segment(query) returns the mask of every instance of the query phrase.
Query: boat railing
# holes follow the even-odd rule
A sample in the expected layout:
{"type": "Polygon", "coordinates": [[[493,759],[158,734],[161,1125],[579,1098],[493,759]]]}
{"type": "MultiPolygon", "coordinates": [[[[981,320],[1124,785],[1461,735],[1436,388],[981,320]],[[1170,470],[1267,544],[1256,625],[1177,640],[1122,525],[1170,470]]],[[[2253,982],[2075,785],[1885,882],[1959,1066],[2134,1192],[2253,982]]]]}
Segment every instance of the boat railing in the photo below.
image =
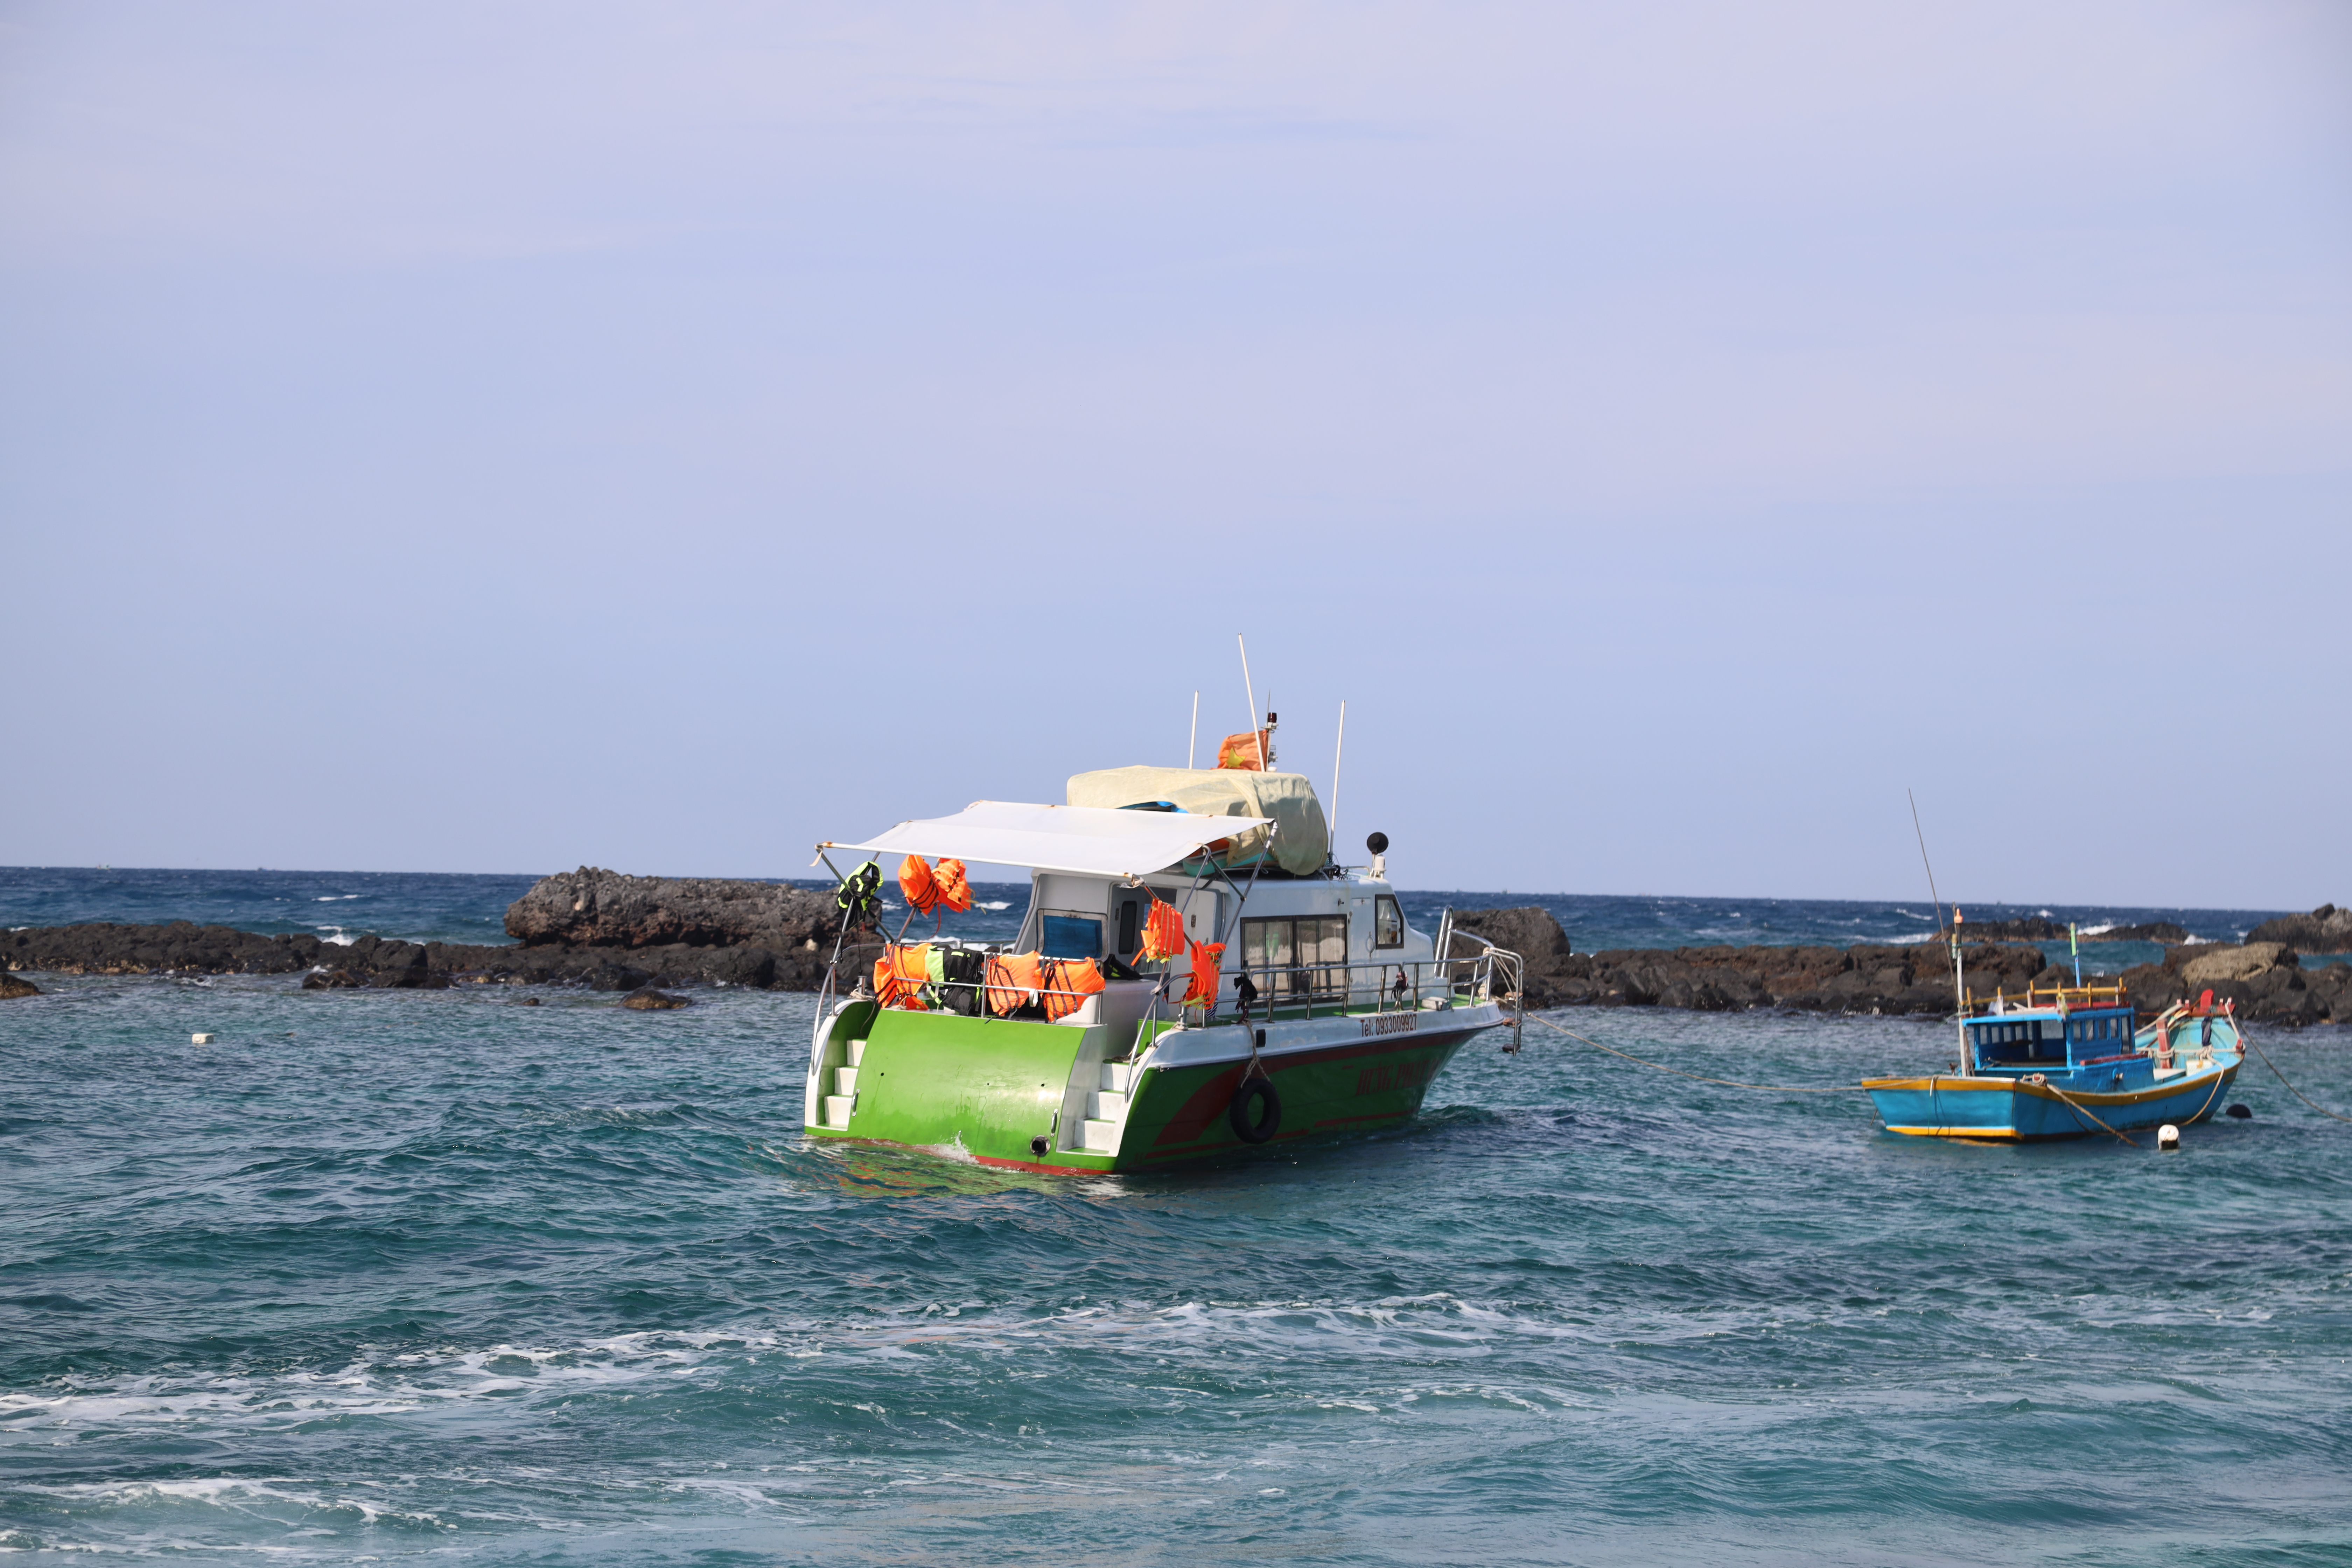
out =
{"type": "Polygon", "coordinates": [[[1966,994],[1965,1011],[1969,1017],[1994,1016],[2011,1009],[2057,1008],[2066,1010],[2127,1005],[2126,988],[2119,983],[2106,985],[2063,985],[2048,987],[2029,986],[2022,994],[2011,994],[1998,989],[1992,996],[1980,996],[1971,989],[1966,994]]]}
{"type": "Polygon", "coordinates": [[[1251,1005],[1276,1013],[1298,1011],[1310,1018],[1319,1013],[1416,1011],[1441,998],[1446,1003],[1508,1000],[1520,994],[1522,965],[1517,954],[1489,945],[1477,954],[1414,960],[1339,961],[1312,963],[1244,963],[1238,971],[1250,976],[1256,994],[1251,1005]]]}
{"type": "MultiPolygon", "coordinates": [[[[1523,963],[1517,954],[1489,945],[1477,953],[1445,958],[1402,959],[1235,964],[1226,969],[1213,1010],[1196,1005],[1184,1010],[1204,1023],[1246,1011],[1255,1017],[1311,1017],[1348,1014],[1421,1011],[1433,1005],[1517,1000],[1522,990],[1523,963]],[[1251,983],[1245,1008],[1239,981],[1245,975],[1251,983]]],[[[1017,990],[1035,999],[1066,998],[1074,1009],[1096,994],[1045,986],[1013,986],[983,978],[969,981],[923,983],[919,991],[940,984],[973,985],[982,992],[1017,990]]],[[[818,1018],[829,1016],[836,994],[835,971],[829,969],[818,996],[818,1018]]],[[[1002,945],[965,943],[967,951],[998,952],[1002,945]]],[[[1168,986],[1171,1005],[1182,978],[1172,976],[1168,986]]],[[[1146,971],[1139,978],[1159,984],[1163,975],[1146,971]]],[[[1002,1016],[984,1005],[978,1016],[1002,1016]]]]}

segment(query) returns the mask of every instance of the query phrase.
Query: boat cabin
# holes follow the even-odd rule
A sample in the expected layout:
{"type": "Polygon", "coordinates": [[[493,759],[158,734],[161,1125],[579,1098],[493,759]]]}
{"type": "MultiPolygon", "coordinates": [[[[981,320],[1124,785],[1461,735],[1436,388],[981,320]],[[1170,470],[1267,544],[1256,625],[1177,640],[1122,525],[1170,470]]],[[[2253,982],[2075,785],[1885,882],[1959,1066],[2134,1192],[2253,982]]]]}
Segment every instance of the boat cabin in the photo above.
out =
{"type": "Polygon", "coordinates": [[[2125,1061],[2145,1055],[2137,1037],[2137,1016],[2121,984],[2031,987],[2021,998],[1997,992],[1990,999],[1971,994],[1967,998],[1965,1026],[1969,1051],[1978,1070],[2027,1072],[2069,1070],[2125,1061]]]}
{"type": "Polygon", "coordinates": [[[1038,952],[1048,958],[1135,961],[1152,897],[1178,909],[1188,941],[1224,942],[1220,1000],[1231,1005],[1245,974],[1261,1008],[1370,1003],[1402,973],[1410,992],[1432,987],[1438,977],[1426,970],[1435,952],[1432,935],[1410,928],[1391,886],[1365,868],[1329,866],[1314,877],[1208,884],[1184,878],[1103,878],[1040,871],[1034,876],[1031,908],[1010,951],[1038,952]]]}

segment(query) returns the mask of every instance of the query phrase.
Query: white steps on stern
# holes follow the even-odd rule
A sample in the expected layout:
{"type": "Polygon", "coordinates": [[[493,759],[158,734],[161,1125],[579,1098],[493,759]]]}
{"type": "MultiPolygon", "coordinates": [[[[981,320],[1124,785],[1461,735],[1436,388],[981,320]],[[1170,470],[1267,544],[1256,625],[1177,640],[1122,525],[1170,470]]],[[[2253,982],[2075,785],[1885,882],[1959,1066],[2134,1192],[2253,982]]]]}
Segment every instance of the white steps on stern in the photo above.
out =
{"type": "Polygon", "coordinates": [[[1130,1104],[1137,1067],[1133,1062],[1102,1063],[1097,1087],[1087,1093],[1087,1115],[1081,1125],[1081,1147],[1086,1152],[1116,1153],[1130,1104]]]}
{"type": "Polygon", "coordinates": [[[846,1042],[847,1065],[833,1069],[833,1091],[823,1098],[824,1124],[831,1129],[846,1130],[856,1101],[856,1087],[857,1073],[867,1041],[861,1039],[846,1042]]]}

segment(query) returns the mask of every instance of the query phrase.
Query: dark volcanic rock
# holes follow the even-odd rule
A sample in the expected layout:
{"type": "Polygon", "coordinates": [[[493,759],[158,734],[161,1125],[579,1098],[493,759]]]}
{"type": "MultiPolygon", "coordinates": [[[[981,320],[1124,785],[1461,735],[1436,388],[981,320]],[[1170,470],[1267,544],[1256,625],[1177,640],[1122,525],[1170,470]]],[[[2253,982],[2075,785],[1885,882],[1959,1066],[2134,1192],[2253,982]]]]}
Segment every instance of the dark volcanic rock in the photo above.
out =
{"type": "Polygon", "coordinates": [[[2187,942],[2189,934],[2185,928],[2172,922],[2160,921],[2131,926],[2116,926],[2096,933],[2084,933],[2081,939],[2085,942],[2116,942],[2137,941],[2164,943],[2182,943],[2187,942]]]}
{"type": "Polygon", "coordinates": [[[314,971],[304,977],[302,988],[308,990],[323,990],[363,987],[366,984],[364,977],[354,975],[349,969],[338,968],[327,971],[314,971]]]}
{"type": "Polygon", "coordinates": [[[649,988],[641,988],[622,998],[620,1006],[636,1010],[662,1010],[686,1007],[690,1005],[688,998],[665,993],[649,988]]]}
{"type": "Polygon", "coordinates": [[[780,950],[829,939],[834,928],[835,907],[826,894],[769,883],[729,879],[636,877],[585,867],[576,871],[545,878],[510,906],[506,918],[507,932],[525,943],[639,948],[677,944],[704,946],[750,943],[780,950]]]}
{"type": "MultiPolygon", "coordinates": [[[[1527,960],[1527,1005],[1536,1008],[1580,1004],[1730,1010],[1764,1006],[1851,1013],[1944,1016],[1954,1011],[1956,998],[1948,947],[1936,943],[1853,946],[1724,946],[1616,950],[1579,956],[1552,916],[1537,906],[1505,910],[1454,911],[1454,928],[1519,953],[1527,960]]],[[[1963,950],[1965,988],[1976,995],[2019,993],[2034,984],[2055,984],[2058,976],[2038,948],[1969,942],[1963,950]]],[[[1456,944],[1454,957],[1474,950],[1456,944]]]]}
{"type": "Polygon", "coordinates": [[[2273,942],[2287,944],[2300,952],[2326,953],[2352,952],[2352,908],[2341,909],[2326,903],[2308,914],[2284,915],[2263,922],[2248,934],[2248,942],[2273,942]]]}
{"type": "MultiPolygon", "coordinates": [[[[2007,921],[1962,921],[1958,928],[1963,942],[2025,941],[2030,942],[2067,940],[2068,931],[2065,924],[2042,917],[2024,917],[2007,921]]],[[[1937,945],[1948,944],[1951,937],[1951,928],[1940,928],[1933,940],[1937,945]]]]}
{"type": "Polygon", "coordinates": [[[590,989],[605,992],[617,991],[633,992],[646,986],[653,977],[646,972],[630,966],[605,962],[590,970],[582,977],[590,989]]]}
{"type": "MultiPolygon", "coordinates": [[[[2009,921],[1963,921],[1959,929],[1963,943],[2002,942],[2060,942],[2069,940],[2068,925],[2043,917],[2026,917],[2009,921]]],[[[2137,941],[2180,942],[2189,939],[2186,929],[2171,922],[2154,922],[2139,925],[2110,927],[2098,931],[2084,931],[2077,933],[2082,942],[2137,941]]],[[[1933,940],[1937,946],[1949,943],[1950,928],[1942,928],[1933,940]]]]}
{"type": "MultiPolygon", "coordinates": [[[[1519,955],[1526,964],[1525,983],[1528,1006],[1551,1007],[1570,999],[1565,966],[1572,955],[1569,940],[1554,915],[1536,905],[1496,910],[1455,910],[1453,919],[1453,931],[1475,937],[1519,955]]],[[[1455,942],[1449,956],[1475,955],[1479,950],[1476,943],[1455,942]]]]}
{"type": "Polygon", "coordinates": [[[40,994],[39,988],[30,983],[0,972],[0,999],[14,999],[40,994]]]}
{"type": "Polygon", "coordinates": [[[307,935],[266,936],[222,926],[177,921],[160,926],[93,923],[0,932],[0,969],[94,974],[167,973],[293,973],[313,966],[322,947],[318,938],[307,935]]]}

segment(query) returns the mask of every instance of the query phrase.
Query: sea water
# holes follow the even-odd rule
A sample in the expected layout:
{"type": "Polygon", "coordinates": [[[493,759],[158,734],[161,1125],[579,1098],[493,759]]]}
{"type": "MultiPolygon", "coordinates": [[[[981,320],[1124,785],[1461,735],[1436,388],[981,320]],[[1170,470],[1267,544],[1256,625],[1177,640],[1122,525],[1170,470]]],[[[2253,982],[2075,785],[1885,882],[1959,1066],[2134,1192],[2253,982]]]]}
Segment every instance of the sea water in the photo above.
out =
{"type": "MultiPolygon", "coordinates": [[[[300,932],[344,944],[370,933],[391,939],[491,944],[505,942],[504,910],[538,879],[534,875],[0,868],[0,929],[93,921],[217,923],[270,934],[300,932]]],[[[1903,943],[1928,941],[1938,927],[1939,914],[1928,900],[1843,900],[1582,895],[1532,892],[1403,890],[1401,896],[1409,918],[1422,930],[1433,931],[1443,910],[1536,905],[1556,916],[1578,952],[1690,945],[1903,943]]],[[[2168,921],[2189,931],[2191,942],[2236,942],[2277,911],[2105,906],[1968,905],[1969,918],[1983,922],[2038,916],[2093,932],[2168,921]]],[[[972,911],[942,917],[947,933],[987,940],[1012,938],[1026,909],[1027,884],[982,882],[972,911]]],[[[2158,943],[2090,940],[2081,947],[2084,973],[2110,973],[2164,957],[2158,943]]],[[[895,926],[905,922],[893,884],[885,879],[884,908],[895,926]]],[[[2054,959],[2068,950],[2061,941],[2038,944],[2054,959]]],[[[909,937],[934,929],[928,918],[910,926],[909,937]]],[[[828,889],[832,882],[798,879],[793,885],[828,889]]]]}
{"type": "MultiPolygon", "coordinates": [[[[1759,1094],[1663,1077],[1534,1026],[1517,1057],[1490,1034],[1464,1049],[1408,1128],[1192,1173],[1055,1180],[801,1137],[809,997],[704,988],[687,1011],[637,1014],[575,991],[300,992],[289,979],[43,978],[47,994],[0,1006],[0,1547],[42,1561],[602,1563],[2288,1563],[2352,1562],[2352,1134],[2251,1075],[2231,1093],[2256,1115],[2192,1129],[2172,1155],[2102,1142],[2002,1150],[1888,1138],[1859,1094],[1759,1094]]],[[[1552,1015],[1580,1035],[1706,1076],[1829,1086],[1947,1057],[1948,1023],[1614,1009],[1552,1015]]],[[[2305,1092],[2340,1110],[2352,1099],[2341,1030],[2263,1038],[2305,1092]]]]}

